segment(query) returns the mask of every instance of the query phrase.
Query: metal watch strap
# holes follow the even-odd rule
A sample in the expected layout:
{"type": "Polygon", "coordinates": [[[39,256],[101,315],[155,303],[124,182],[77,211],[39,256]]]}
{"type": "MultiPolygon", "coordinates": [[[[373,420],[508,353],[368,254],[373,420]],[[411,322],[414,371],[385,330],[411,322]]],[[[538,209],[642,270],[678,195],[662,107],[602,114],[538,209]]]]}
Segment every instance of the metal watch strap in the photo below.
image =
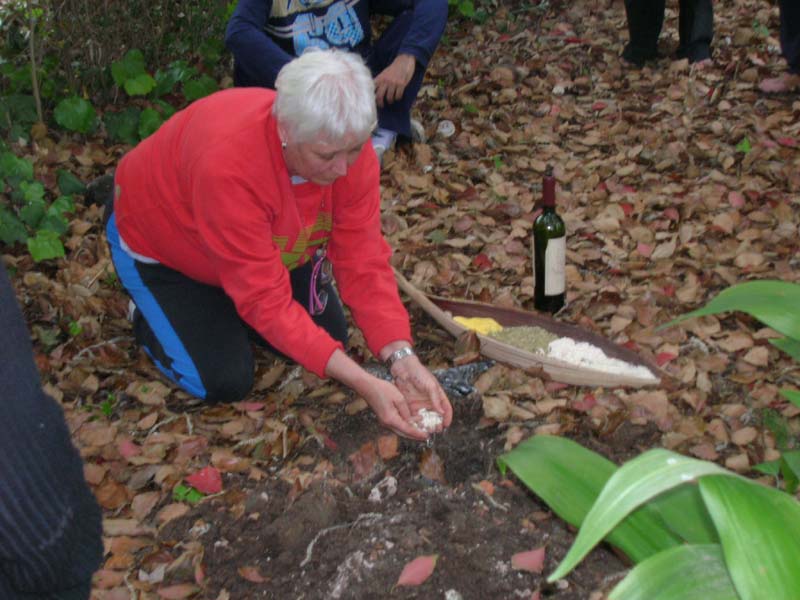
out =
{"type": "Polygon", "coordinates": [[[413,348],[409,346],[406,346],[395,351],[387,358],[386,362],[387,366],[391,368],[395,362],[403,358],[410,356],[415,355],[413,348]]]}

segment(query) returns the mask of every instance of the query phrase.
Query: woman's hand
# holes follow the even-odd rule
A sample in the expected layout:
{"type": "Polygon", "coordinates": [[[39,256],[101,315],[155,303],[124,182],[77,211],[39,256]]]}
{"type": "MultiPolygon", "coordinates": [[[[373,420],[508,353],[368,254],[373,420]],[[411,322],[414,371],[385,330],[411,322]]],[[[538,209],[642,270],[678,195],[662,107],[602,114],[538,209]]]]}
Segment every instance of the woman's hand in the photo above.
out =
{"type": "Polygon", "coordinates": [[[398,390],[402,393],[409,406],[412,420],[416,417],[419,410],[423,408],[434,411],[442,415],[443,423],[434,430],[438,432],[450,425],[452,421],[452,408],[446,395],[434,375],[421,363],[416,355],[411,355],[395,361],[391,368],[391,372],[398,390]]]}
{"type": "Polygon", "coordinates": [[[361,390],[362,395],[377,417],[379,422],[385,427],[404,437],[419,440],[426,440],[430,432],[413,425],[412,418],[416,411],[397,387],[392,383],[373,377],[371,382],[366,388],[361,390]]]}
{"type": "Polygon", "coordinates": [[[407,86],[414,74],[416,66],[416,58],[407,54],[399,54],[389,66],[376,76],[374,82],[375,86],[376,100],[378,107],[382,107],[386,104],[392,103],[401,99],[407,86]]]}

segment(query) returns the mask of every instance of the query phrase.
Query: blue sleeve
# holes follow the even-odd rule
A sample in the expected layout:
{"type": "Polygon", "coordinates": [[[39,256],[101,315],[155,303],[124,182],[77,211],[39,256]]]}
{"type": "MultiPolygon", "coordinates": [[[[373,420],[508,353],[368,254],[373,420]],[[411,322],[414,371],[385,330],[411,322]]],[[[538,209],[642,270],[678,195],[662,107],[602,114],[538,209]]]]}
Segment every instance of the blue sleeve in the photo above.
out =
{"type": "Polygon", "coordinates": [[[448,0],[372,0],[371,5],[371,11],[380,14],[396,15],[410,8],[413,10],[412,23],[398,50],[398,54],[409,54],[415,57],[420,65],[426,68],[445,30],[448,14],[448,0]]]}
{"type": "Polygon", "coordinates": [[[227,26],[225,38],[226,47],[232,52],[235,60],[237,72],[247,85],[274,88],[277,75],[281,68],[294,57],[278,46],[264,31],[272,6],[271,0],[240,0],[227,26]]]}

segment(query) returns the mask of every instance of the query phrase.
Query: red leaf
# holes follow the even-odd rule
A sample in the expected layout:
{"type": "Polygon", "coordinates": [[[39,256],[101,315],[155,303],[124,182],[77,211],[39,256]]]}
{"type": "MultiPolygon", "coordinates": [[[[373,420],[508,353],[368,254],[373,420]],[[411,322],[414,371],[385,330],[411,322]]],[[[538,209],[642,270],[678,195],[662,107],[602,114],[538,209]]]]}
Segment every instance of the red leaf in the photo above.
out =
{"type": "Polygon", "coordinates": [[[405,565],[395,586],[418,586],[427,580],[433,572],[439,555],[426,555],[418,557],[405,565]]]}
{"type": "Polygon", "coordinates": [[[728,195],[728,200],[732,207],[736,208],[740,208],[744,207],[745,203],[745,199],[739,192],[731,191],[728,195]]]}
{"type": "Polygon", "coordinates": [[[663,213],[665,217],[672,221],[679,221],[680,217],[677,209],[673,207],[669,207],[664,210],[663,213]]]}
{"type": "Polygon", "coordinates": [[[121,441],[118,445],[118,449],[121,455],[126,459],[137,455],[141,453],[141,448],[131,440],[126,439],[121,441]]]}
{"type": "Polygon", "coordinates": [[[222,491],[222,480],[220,472],[215,468],[211,466],[207,466],[199,471],[185,478],[186,482],[193,487],[204,494],[214,494],[222,491]]]}
{"type": "Polygon", "coordinates": [[[263,402],[241,402],[234,404],[238,409],[247,412],[255,412],[259,411],[263,409],[265,405],[263,402]]]}
{"type": "Polygon", "coordinates": [[[646,258],[650,257],[653,251],[653,246],[641,242],[637,244],[637,252],[641,255],[646,258]]]}
{"type": "Polygon", "coordinates": [[[255,583],[263,583],[269,581],[269,578],[262,576],[259,571],[258,567],[254,566],[243,566],[238,569],[238,572],[241,577],[246,580],[255,583]]]}
{"type": "Polygon", "coordinates": [[[798,142],[796,139],[787,137],[782,137],[775,140],[781,145],[787,147],[794,148],[798,146],[798,142]]]}
{"type": "Polygon", "coordinates": [[[585,394],[582,400],[572,403],[572,408],[579,411],[586,412],[596,405],[596,400],[594,394],[585,394]]]}
{"type": "Polygon", "coordinates": [[[480,253],[474,258],[472,262],[474,266],[480,269],[485,270],[492,268],[492,262],[484,253],[480,253]]]}
{"type": "Polygon", "coordinates": [[[658,366],[662,366],[667,363],[676,358],[677,355],[667,352],[663,352],[656,355],[656,362],[658,366]]]}
{"type": "Polygon", "coordinates": [[[607,107],[606,103],[601,101],[597,101],[592,104],[591,109],[594,111],[601,111],[607,107]]]}
{"type": "Polygon", "coordinates": [[[664,286],[663,291],[666,296],[670,297],[674,296],[676,290],[675,286],[671,284],[668,284],[664,286]]]}
{"type": "Polygon", "coordinates": [[[634,207],[631,203],[621,203],[620,206],[622,209],[625,216],[628,217],[633,213],[634,207]]]}
{"type": "Polygon", "coordinates": [[[540,548],[525,552],[521,552],[513,555],[511,560],[512,564],[512,568],[519,570],[524,570],[536,573],[541,573],[544,567],[545,553],[545,547],[540,548]]]}

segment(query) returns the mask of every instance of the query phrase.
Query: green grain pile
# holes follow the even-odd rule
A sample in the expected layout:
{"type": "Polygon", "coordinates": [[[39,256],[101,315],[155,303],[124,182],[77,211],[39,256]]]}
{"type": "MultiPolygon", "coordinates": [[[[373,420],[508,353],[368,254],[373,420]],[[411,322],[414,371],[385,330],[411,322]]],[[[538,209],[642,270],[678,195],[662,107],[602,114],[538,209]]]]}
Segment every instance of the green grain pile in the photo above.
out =
{"type": "Polygon", "coordinates": [[[520,349],[533,353],[546,354],[549,343],[557,339],[557,336],[538,326],[518,326],[514,327],[506,327],[499,331],[488,334],[492,338],[520,349]]]}

